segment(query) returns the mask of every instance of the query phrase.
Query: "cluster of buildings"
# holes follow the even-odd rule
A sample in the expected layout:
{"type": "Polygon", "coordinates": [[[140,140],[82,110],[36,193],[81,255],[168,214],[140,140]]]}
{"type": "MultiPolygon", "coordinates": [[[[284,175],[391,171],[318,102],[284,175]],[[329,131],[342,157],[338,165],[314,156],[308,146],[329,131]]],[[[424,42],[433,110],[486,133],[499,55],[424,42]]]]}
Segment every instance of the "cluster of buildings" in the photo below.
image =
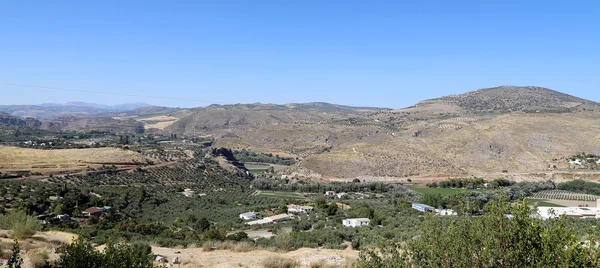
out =
{"type": "Polygon", "coordinates": [[[450,216],[457,215],[456,211],[455,211],[451,209],[437,209],[434,207],[425,204],[413,203],[412,208],[422,212],[425,212],[434,213],[441,216],[450,216]]]}
{"type": "Polygon", "coordinates": [[[596,207],[543,207],[541,206],[537,208],[537,213],[540,218],[545,219],[556,218],[563,215],[568,217],[575,218],[600,218],[600,198],[596,202],[596,207]]]}
{"type": "Polygon", "coordinates": [[[334,191],[326,191],[325,194],[326,197],[336,198],[340,199],[344,198],[355,199],[364,199],[369,197],[369,195],[361,193],[350,193],[350,194],[342,192],[338,193],[334,191]]]}

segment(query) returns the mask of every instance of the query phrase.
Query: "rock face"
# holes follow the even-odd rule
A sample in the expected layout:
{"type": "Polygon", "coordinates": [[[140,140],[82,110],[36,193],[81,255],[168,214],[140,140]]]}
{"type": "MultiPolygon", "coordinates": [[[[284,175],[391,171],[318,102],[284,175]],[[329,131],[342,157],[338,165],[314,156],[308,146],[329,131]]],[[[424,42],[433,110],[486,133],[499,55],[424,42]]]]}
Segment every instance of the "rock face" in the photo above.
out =
{"type": "Polygon", "coordinates": [[[0,124],[2,124],[10,126],[27,127],[34,128],[38,128],[42,126],[42,122],[39,121],[33,118],[22,118],[10,115],[10,114],[0,112],[0,124]]]}
{"type": "Polygon", "coordinates": [[[41,127],[43,129],[56,132],[80,132],[101,131],[113,133],[144,133],[145,129],[144,128],[143,123],[132,119],[128,120],[119,120],[107,117],[93,118],[79,118],[71,116],[69,117],[64,117],[49,121],[44,122],[41,127]]]}
{"type": "Polygon", "coordinates": [[[227,148],[220,147],[222,148],[212,148],[210,154],[210,156],[216,158],[219,163],[220,163],[222,167],[228,170],[233,171],[232,168],[233,169],[244,172],[248,172],[248,169],[240,162],[234,157],[232,150],[231,150],[227,148]]]}

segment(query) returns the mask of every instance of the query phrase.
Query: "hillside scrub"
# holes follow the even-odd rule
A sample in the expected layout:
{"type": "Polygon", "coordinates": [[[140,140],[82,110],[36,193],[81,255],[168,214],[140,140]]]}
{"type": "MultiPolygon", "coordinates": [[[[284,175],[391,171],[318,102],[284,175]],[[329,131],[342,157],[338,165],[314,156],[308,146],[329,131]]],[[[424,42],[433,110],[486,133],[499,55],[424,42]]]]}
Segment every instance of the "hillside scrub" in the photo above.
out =
{"type": "Polygon", "coordinates": [[[18,239],[23,239],[31,237],[39,230],[41,229],[41,227],[37,220],[34,217],[27,215],[25,211],[21,210],[16,210],[6,215],[0,216],[0,229],[8,229],[12,231],[12,237],[18,239]]]}
{"type": "Polygon", "coordinates": [[[252,151],[244,150],[233,150],[233,154],[236,159],[241,162],[248,163],[246,162],[266,163],[282,165],[290,166],[295,164],[296,160],[293,158],[285,157],[281,157],[278,155],[274,155],[270,153],[266,154],[258,153],[252,151]]]}
{"type": "Polygon", "coordinates": [[[511,204],[505,196],[491,201],[484,208],[485,214],[480,217],[460,216],[456,218],[447,218],[431,215],[427,215],[420,231],[420,237],[406,241],[406,245],[386,243],[380,251],[366,250],[361,253],[358,268],[423,267],[598,267],[600,260],[598,248],[585,245],[600,243],[597,226],[587,229],[589,233],[586,239],[591,242],[582,243],[579,238],[577,226],[566,217],[545,220],[531,217],[530,207],[526,200],[511,204]],[[509,219],[508,214],[514,216],[509,219]]]}

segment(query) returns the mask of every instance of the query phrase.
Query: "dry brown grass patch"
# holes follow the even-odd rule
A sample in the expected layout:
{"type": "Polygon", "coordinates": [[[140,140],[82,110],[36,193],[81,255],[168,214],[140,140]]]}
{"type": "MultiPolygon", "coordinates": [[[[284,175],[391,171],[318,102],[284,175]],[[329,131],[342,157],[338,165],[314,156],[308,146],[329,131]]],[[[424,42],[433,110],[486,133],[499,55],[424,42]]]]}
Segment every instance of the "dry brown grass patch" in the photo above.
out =
{"type": "Polygon", "coordinates": [[[296,260],[277,256],[271,256],[273,257],[269,257],[262,261],[261,265],[263,265],[260,267],[267,268],[293,268],[300,267],[300,263],[296,260]]]}

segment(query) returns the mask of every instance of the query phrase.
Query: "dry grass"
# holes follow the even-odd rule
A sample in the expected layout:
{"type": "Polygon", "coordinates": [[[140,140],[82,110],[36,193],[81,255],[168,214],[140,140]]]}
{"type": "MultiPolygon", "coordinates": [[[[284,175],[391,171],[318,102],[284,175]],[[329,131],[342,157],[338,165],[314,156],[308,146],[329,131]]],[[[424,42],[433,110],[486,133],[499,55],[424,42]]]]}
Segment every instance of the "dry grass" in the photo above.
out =
{"type": "Polygon", "coordinates": [[[137,153],[116,148],[99,148],[77,149],[67,149],[47,150],[23,148],[0,146],[0,171],[5,171],[28,170],[36,172],[54,172],[68,170],[85,170],[88,166],[95,167],[102,166],[99,164],[89,164],[92,163],[122,163],[145,162],[145,159],[137,153]]]}
{"type": "Polygon", "coordinates": [[[309,267],[312,268],[331,268],[338,267],[338,266],[330,264],[329,264],[323,260],[318,260],[320,261],[315,261],[311,263],[310,263],[309,267]]]}
{"type": "Polygon", "coordinates": [[[295,268],[300,266],[300,263],[296,260],[278,256],[272,256],[263,260],[261,264],[263,268],[295,268]]]}
{"type": "Polygon", "coordinates": [[[27,255],[29,262],[30,267],[37,268],[45,267],[45,266],[49,259],[49,255],[46,251],[42,250],[35,250],[27,253],[27,255]]]}
{"type": "Polygon", "coordinates": [[[245,242],[239,242],[239,243],[228,241],[223,242],[205,242],[202,247],[204,251],[209,251],[214,250],[212,249],[221,250],[228,250],[234,252],[240,253],[241,252],[247,252],[260,249],[249,243],[245,242]],[[214,243],[214,248],[213,247],[213,243],[214,243]]]}
{"type": "Polygon", "coordinates": [[[213,242],[208,241],[203,243],[202,248],[204,252],[212,251],[213,249],[213,242]]]}

